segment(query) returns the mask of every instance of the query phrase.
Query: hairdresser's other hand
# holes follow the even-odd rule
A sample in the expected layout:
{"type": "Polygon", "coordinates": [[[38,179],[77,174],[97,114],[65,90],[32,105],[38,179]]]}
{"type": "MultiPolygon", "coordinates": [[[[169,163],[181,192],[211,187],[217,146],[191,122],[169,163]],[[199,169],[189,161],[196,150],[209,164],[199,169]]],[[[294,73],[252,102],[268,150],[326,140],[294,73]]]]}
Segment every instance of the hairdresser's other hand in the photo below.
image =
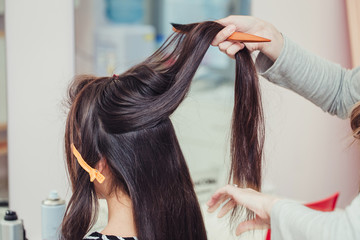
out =
{"type": "Polygon", "coordinates": [[[239,16],[234,15],[221,19],[217,20],[217,22],[225,26],[227,26],[217,34],[212,43],[213,46],[218,46],[221,51],[225,53],[233,59],[235,54],[246,46],[251,52],[257,50],[261,51],[263,53],[268,56],[271,60],[275,61],[279,56],[283,46],[283,36],[273,25],[262,20],[251,16],[239,16]],[[244,32],[262,37],[267,38],[271,40],[271,42],[257,43],[244,43],[228,41],[226,39],[235,31],[244,32]]]}
{"type": "Polygon", "coordinates": [[[252,189],[248,188],[245,189],[236,187],[231,185],[227,185],[219,189],[215,192],[211,198],[207,203],[209,212],[213,212],[223,203],[227,200],[230,199],[221,209],[218,214],[218,217],[222,217],[225,215],[237,205],[241,205],[252,211],[257,215],[255,219],[242,222],[237,226],[236,231],[236,235],[239,235],[247,231],[257,229],[266,229],[270,227],[270,215],[271,209],[275,202],[279,200],[278,198],[258,192],[252,189]]]}

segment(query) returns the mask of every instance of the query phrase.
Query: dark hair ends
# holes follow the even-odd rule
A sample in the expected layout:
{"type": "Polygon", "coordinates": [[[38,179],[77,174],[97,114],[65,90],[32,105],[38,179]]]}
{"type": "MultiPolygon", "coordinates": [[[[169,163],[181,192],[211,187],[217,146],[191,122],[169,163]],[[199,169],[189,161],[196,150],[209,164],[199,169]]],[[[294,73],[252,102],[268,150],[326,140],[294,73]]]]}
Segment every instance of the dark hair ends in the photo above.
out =
{"type": "Polygon", "coordinates": [[[264,140],[264,123],[259,83],[255,68],[249,52],[245,47],[243,50],[235,55],[236,61],[236,70],[235,93],[232,126],[231,151],[232,160],[229,181],[242,187],[247,187],[259,190],[261,189],[261,176],[262,156],[264,140]]]}
{"type": "MultiPolygon", "coordinates": [[[[105,158],[112,175],[111,189],[115,192],[120,189],[128,194],[132,202],[138,240],[181,240],[185,239],[194,240],[207,239],[206,233],[200,209],[188,168],[169,117],[182,102],[189,90],[192,79],[214,37],[224,26],[214,22],[204,22],[187,25],[174,25],[179,32],[175,33],[152,55],[143,62],[133,67],[121,75],[112,77],[78,76],[69,87],[69,104],[70,108],[66,124],[65,139],[66,162],[73,191],[64,219],[61,232],[63,240],[82,239],[92,227],[97,217],[97,197],[94,186],[89,180],[89,175],[79,165],[71,152],[70,143],[74,144],[88,164],[94,168],[101,158],[105,158]]],[[[263,140],[263,117],[257,75],[249,52],[245,49],[235,55],[236,61],[235,100],[232,124],[231,147],[232,160],[229,181],[243,187],[251,187],[259,190],[261,185],[261,168],[263,140]]]]}

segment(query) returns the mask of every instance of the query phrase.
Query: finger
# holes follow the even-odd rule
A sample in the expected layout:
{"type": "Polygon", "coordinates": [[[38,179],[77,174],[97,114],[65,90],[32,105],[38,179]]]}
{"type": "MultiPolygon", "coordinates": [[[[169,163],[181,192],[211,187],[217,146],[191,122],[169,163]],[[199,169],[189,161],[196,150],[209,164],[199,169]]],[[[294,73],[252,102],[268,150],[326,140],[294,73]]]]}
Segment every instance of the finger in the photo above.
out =
{"type": "Polygon", "coordinates": [[[218,46],[219,43],[225,41],[231,34],[235,32],[236,28],[236,26],[232,24],[228,26],[227,26],[218,33],[215,37],[211,44],[211,45],[216,46],[218,46]]]}
{"type": "Polygon", "coordinates": [[[214,22],[216,22],[225,26],[227,25],[226,22],[227,24],[226,18],[221,18],[223,19],[219,19],[214,22]]]}
{"type": "Polygon", "coordinates": [[[220,205],[228,199],[229,199],[229,196],[227,195],[220,195],[222,196],[215,201],[217,202],[214,202],[210,207],[209,205],[208,212],[212,213],[213,212],[218,208],[220,207],[220,205]]]}
{"type": "Polygon", "coordinates": [[[222,190],[222,188],[221,188],[215,192],[211,197],[209,201],[206,203],[208,207],[211,207],[218,202],[221,197],[225,194],[222,190]]]}
{"type": "Polygon", "coordinates": [[[206,204],[209,206],[208,211],[211,212],[215,211],[222,203],[230,198],[234,199],[235,204],[237,204],[237,202],[235,198],[234,197],[237,192],[238,190],[239,192],[239,188],[235,187],[231,185],[227,185],[223,187],[218,189],[211,197],[209,201],[206,204]]]}
{"type": "Polygon", "coordinates": [[[234,199],[235,194],[236,196],[237,191],[240,191],[240,189],[231,185],[226,185],[226,186],[219,188],[211,197],[207,204],[209,208],[213,207],[213,205],[219,203],[217,202],[221,202],[220,204],[225,200],[232,198],[237,202],[235,197],[234,199]]]}
{"type": "Polygon", "coordinates": [[[232,209],[236,206],[236,204],[234,200],[232,199],[230,199],[221,209],[217,216],[219,218],[223,217],[224,216],[232,209]]]}
{"type": "Polygon", "coordinates": [[[227,17],[220,19],[219,19],[215,21],[225,26],[232,24],[233,24],[234,21],[231,20],[231,16],[227,16],[227,17]]]}
{"type": "Polygon", "coordinates": [[[245,47],[246,46],[242,43],[236,42],[234,43],[233,43],[230,47],[226,49],[226,54],[230,56],[230,57],[234,57],[235,54],[239,51],[245,47]]]}
{"type": "Polygon", "coordinates": [[[258,219],[252,219],[254,220],[249,220],[241,223],[239,224],[236,230],[236,235],[238,236],[245,232],[252,230],[261,229],[269,229],[270,226],[264,222],[258,219]]]}
{"type": "Polygon", "coordinates": [[[220,50],[221,51],[225,53],[226,53],[226,50],[234,43],[230,41],[224,41],[220,43],[219,44],[218,46],[220,50]]]}

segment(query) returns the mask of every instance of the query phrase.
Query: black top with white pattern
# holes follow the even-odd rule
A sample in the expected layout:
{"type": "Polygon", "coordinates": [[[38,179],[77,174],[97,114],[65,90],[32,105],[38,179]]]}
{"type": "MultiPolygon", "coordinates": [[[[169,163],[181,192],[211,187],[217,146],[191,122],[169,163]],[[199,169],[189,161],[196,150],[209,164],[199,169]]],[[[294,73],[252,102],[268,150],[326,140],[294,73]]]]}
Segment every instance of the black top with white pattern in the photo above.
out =
{"type": "Polygon", "coordinates": [[[137,238],[135,237],[121,237],[109,235],[104,235],[98,232],[93,232],[88,236],[83,239],[86,240],[137,240],[137,238]]]}

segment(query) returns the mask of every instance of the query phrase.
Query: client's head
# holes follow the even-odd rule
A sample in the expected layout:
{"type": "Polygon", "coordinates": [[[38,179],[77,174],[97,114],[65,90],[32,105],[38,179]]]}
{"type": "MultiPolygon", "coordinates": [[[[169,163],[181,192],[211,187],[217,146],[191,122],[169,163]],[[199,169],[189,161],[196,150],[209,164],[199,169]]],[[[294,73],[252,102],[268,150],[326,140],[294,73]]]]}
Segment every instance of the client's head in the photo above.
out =
{"type": "MultiPolygon", "coordinates": [[[[126,195],[131,200],[138,239],[161,240],[169,239],[176,240],[186,239],[191,240],[201,240],[207,238],[201,214],[189,172],[172,124],[169,118],[183,100],[189,89],[191,81],[212,40],[223,26],[215,22],[204,22],[199,24],[175,25],[179,31],[171,37],[149,58],[120,75],[111,77],[79,76],[71,84],[69,90],[69,112],[66,125],[65,142],[67,165],[73,191],[62,226],[62,239],[82,239],[96,221],[97,207],[97,200],[100,196],[105,198],[119,194],[126,195]],[[88,168],[99,170],[105,177],[105,181],[101,184],[95,180],[91,183],[88,168]],[[82,164],[76,159],[83,158],[82,164]],[[76,150],[80,155],[75,156],[76,150]]],[[[233,140],[233,162],[232,181],[260,187],[260,173],[262,144],[258,140],[258,128],[261,124],[261,111],[256,73],[248,51],[244,50],[241,54],[236,55],[237,69],[235,89],[236,94],[235,101],[238,110],[234,112],[232,142],[233,140]]]]}
{"type": "Polygon", "coordinates": [[[81,239],[89,230],[96,219],[97,198],[102,197],[106,198],[118,194],[125,194],[131,199],[138,239],[207,239],[201,213],[189,172],[169,117],[181,103],[188,91],[192,79],[213,38],[222,28],[220,24],[208,22],[207,24],[194,25],[190,28],[198,28],[192,35],[178,33],[168,40],[162,47],[146,60],[118,76],[100,77],[85,75],[76,77],[69,87],[69,112],[66,125],[65,142],[67,165],[73,192],[63,223],[62,232],[63,239],[81,239]],[[99,170],[106,180],[100,184],[97,180],[91,181],[88,173],[79,163],[73,151],[78,152],[90,168],[99,170]]]}
{"type": "MultiPolygon", "coordinates": [[[[142,113],[141,106],[147,104],[166,91],[168,84],[162,85],[161,80],[157,79],[151,69],[139,66],[123,75],[111,77],[78,76],[70,87],[69,94],[71,106],[67,121],[65,141],[68,170],[72,184],[73,194],[71,201],[71,208],[67,215],[67,220],[75,219],[67,222],[72,228],[76,226],[82,234],[87,232],[92,220],[95,219],[93,208],[96,204],[98,197],[108,198],[114,195],[127,194],[132,201],[134,217],[138,230],[139,237],[146,235],[150,239],[163,239],[162,234],[168,230],[181,235],[182,233],[175,229],[171,229],[168,223],[169,219],[178,223],[180,228],[185,229],[198,225],[202,228],[202,218],[193,188],[188,169],[178,143],[172,123],[167,115],[159,116],[154,121],[154,115],[158,115],[159,106],[148,104],[153,111],[151,115],[142,113]],[[90,167],[97,169],[105,176],[105,181],[101,184],[96,180],[91,184],[89,174],[79,165],[71,147],[72,143],[90,167]],[[129,112],[138,113],[140,118],[128,117],[129,112]],[[167,226],[165,230],[160,228],[167,226]]],[[[71,236],[74,240],[74,231],[72,231],[71,236]]]]}

